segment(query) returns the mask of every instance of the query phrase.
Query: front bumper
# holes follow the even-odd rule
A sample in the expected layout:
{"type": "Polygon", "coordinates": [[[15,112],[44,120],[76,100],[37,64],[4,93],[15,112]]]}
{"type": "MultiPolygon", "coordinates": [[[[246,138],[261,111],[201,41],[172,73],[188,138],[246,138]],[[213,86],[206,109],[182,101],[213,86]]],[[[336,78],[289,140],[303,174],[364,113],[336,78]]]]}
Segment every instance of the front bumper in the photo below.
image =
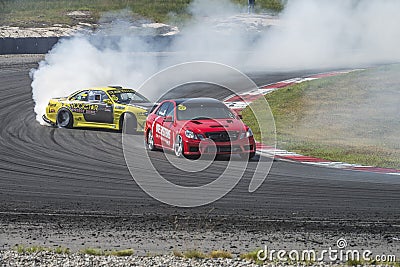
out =
{"type": "Polygon", "coordinates": [[[42,118],[45,122],[53,126],[56,126],[56,123],[52,122],[51,120],[46,117],[46,115],[43,115],[42,118]]]}
{"type": "Polygon", "coordinates": [[[184,150],[186,155],[214,154],[222,155],[227,154],[247,154],[256,152],[256,147],[255,142],[253,138],[245,138],[234,141],[228,142],[213,142],[207,139],[201,142],[197,140],[184,140],[184,150]]]}

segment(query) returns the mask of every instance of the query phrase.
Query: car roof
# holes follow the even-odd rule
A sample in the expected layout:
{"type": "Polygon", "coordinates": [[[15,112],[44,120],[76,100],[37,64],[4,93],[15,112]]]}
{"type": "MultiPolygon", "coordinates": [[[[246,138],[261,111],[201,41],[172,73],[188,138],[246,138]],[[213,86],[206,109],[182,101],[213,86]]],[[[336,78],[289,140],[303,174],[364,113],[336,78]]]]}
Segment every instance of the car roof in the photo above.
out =
{"type": "Polygon", "coordinates": [[[114,90],[131,90],[135,92],[136,92],[136,90],[129,88],[125,88],[121,86],[109,86],[107,87],[95,87],[87,88],[80,90],[76,91],[78,92],[78,91],[95,90],[109,91],[114,90]]]}

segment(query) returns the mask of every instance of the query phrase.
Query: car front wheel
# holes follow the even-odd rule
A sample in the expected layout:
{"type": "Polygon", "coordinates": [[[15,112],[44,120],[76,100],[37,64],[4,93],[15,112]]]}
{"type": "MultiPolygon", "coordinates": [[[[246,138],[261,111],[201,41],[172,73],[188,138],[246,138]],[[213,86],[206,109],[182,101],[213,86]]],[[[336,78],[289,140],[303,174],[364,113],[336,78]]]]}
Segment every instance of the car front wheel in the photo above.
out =
{"type": "Polygon", "coordinates": [[[184,147],[182,138],[179,134],[176,138],[174,146],[174,151],[176,156],[178,157],[182,157],[184,154],[184,147]]]}
{"type": "Polygon", "coordinates": [[[57,115],[57,124],[59,127],[68,128],[72,128],[73,124],[73,117],[70,111],[64,108],[60,110],[59,111],[57,115]]]}
{"type": "Polygon", "coordinates": [[[155,149],[154,142],[153,134],[151,130],[149,130],[147,134],[147,148],[152,151],[156,150],[155,149]]]}

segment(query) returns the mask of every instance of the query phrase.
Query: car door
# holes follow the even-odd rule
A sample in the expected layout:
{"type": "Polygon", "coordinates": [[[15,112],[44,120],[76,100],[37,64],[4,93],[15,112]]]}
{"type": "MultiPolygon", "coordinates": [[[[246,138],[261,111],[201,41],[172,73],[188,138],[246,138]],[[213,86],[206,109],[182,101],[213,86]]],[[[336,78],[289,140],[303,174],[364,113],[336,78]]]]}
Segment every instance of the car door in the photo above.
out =
{"type": "Polygon", "coordinates": [[[168,109],[171,104],[172,103],[168,101],[163,103],[162,103],[156,111],[155,114],[157,114],[152,127],[153,133],[154,143],[159,146],[168,147],[170,147],[171,139],[171,133],[170,135],[171,130],[165,127],[164,126],[164,121],[166,117],[168,109]]]}
{"type": "Polygon", "coordinates": [[[89,107],[88,96],[89,91],[87,90],[83,90],[77,92],[69,97],[67,104],[66,102],[66,106],[72,113],[75,121],[81,122],[82,120],[82,116],[87,112],[89,107]]]}
{"type": "Polygon", "coordinates": [[[167,148],[173,149],[174,137],[175,136],[174,131],[174,121],[175,117],[174,110],[174,103],[169,101],[169,105],[167,109],[166,114],[163,119],[162,123],[165,133],[164,132],[165,137],[163,140],[163,146],[167,148]]]}
{"type": "Polygon", "coordinates": [[[106,123],[110,124],[114,123],[113,106],[108,104],[103,101],[108,98],[107,94],[103,91],[99,90],[91,90],[90,89],[88,98],[89,106],[88,112],[85,112],[84,117],[87,122],[106,123]]]}

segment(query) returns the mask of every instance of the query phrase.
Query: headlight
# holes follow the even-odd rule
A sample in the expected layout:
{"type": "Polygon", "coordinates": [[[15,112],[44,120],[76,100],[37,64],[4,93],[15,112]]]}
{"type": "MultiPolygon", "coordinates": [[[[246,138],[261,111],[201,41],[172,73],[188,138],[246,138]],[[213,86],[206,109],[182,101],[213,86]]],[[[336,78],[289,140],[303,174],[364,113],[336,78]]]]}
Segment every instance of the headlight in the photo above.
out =
{"type": "Polygon", "coordinates": [[[194,133],[194,132],[190,130],[186,130],[185,132],[185,136],[188,138],[193,139],[197,139],[197,137],[194,133]]]}
{"type": "Polygon", "coordinates": [[[185,132],[185,136],[190,139],[199,140],[204,140],[207,139],[203,136],[205,135],[200,134],[196,134],[192,131],[190,130],[186,130],[185,132]]]}
{"type": "Polygon", "coordinates": [[[247,132],[246,133],[246,137],[250,137],[253,136],[253,133],[251,129],[252,128],[248,128],[247,132]]]}
{"type": "Polygon", "coordinates": [[[251,129],[249,127],[248,129],[245,133],[241,133],[240,135],[240,139],[242,139],[246,137],[247,138],[251,137],[252,135],[253,137],[253,133],[251,129]]]}

